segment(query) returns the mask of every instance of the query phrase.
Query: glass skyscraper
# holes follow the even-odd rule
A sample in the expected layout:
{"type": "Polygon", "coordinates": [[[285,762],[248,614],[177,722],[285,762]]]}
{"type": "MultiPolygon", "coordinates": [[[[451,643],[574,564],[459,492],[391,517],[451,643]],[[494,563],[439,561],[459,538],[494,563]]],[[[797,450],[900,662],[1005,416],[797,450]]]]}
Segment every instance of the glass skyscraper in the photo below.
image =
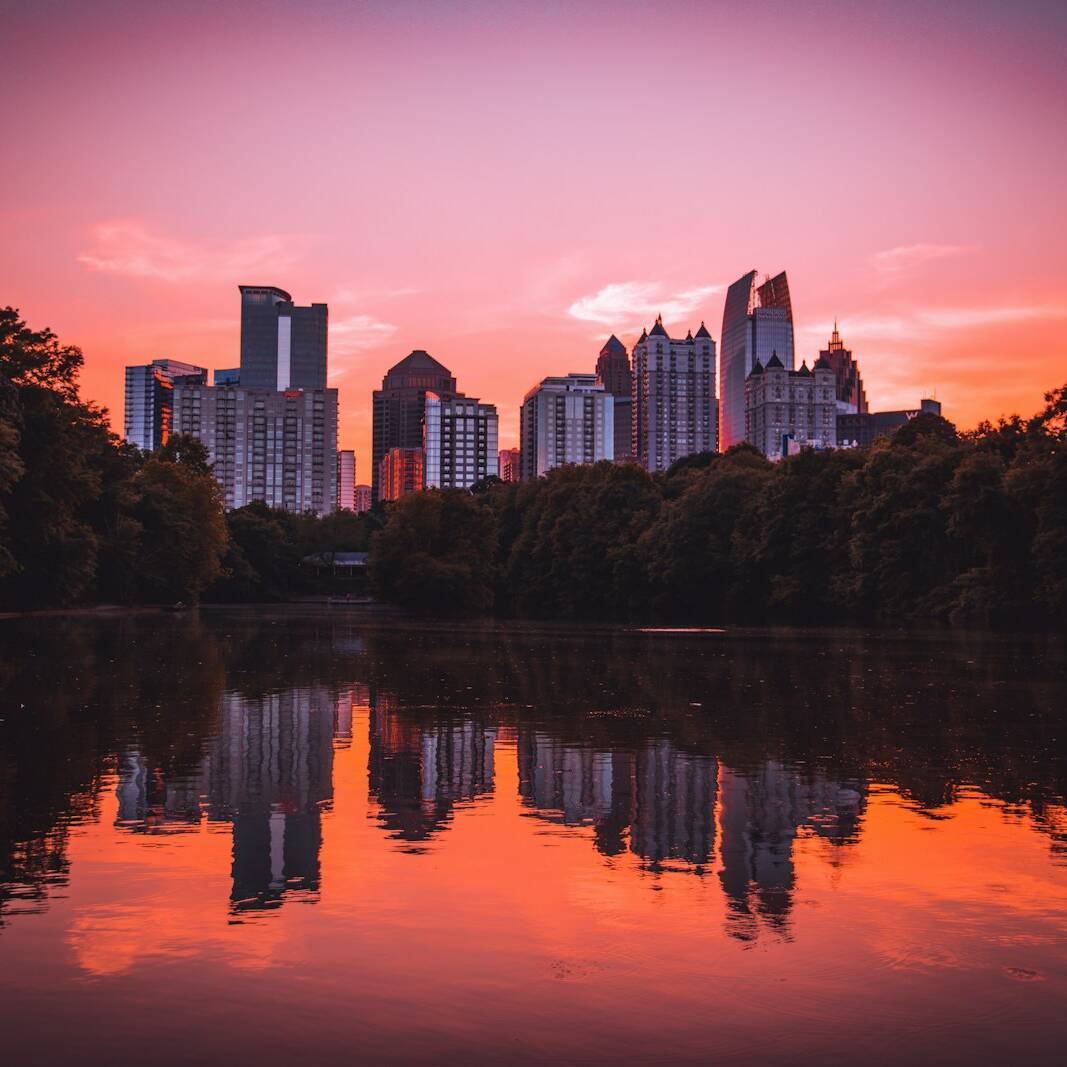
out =
{"type": "Polygon", "coordinates": [[[205,368],[169,359],[159,359],[145,365],[126,366],[125,371],[125,387],[124,434],[126,441],[146,451],[157,450],[165,444],[171,429],[173,406],[172,400],[174,378],[192,376],[206,381],[207,372],[205,368]]]}
{"type": "Polygon", "coordinates": [[[758,285],[756,281],[757,273],[754,269],[729,286],[725,304],[720,349],[720,447],[724,450],[745,440],[745,381],[758,360],[765,367],[775,354],[786,370],[793,370],[795,348],[792,309],[786,274],[782,272],[758,285]]]}
{"type": "Polygon", "coordinates": [[[241,319],[240,382],[245,388],[264,389],[326,389],[328,308],[326,304],[315,304],[305,307],[296,306],[289,293],[276,287],[241,285],[241,319]]]}

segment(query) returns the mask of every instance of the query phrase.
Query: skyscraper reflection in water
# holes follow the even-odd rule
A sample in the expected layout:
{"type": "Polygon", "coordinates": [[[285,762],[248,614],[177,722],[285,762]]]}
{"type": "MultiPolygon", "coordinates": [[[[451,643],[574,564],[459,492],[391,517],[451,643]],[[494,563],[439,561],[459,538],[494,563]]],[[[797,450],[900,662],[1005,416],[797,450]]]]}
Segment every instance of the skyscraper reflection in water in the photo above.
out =
{"type": "Polygon", "coordinates": [[[607,752],[565,743],[533,727],[520,725],[518,732],[519,789],[523,800],[542,817],[568,825],[593,825],[597,849],[607,855],[617,855],[626,848],[627,832],[630,851],[654,866],[673,859],[700,867],[711,861],[715,837],[716,760],[682,751],[669,739],[653,738],[636,752],[607,752]]]}
{"type": "Polygon", "coordinates": [[[314,900],[320,885],[321,812],[332,802],[333,749],[351,744],[353,704],[366,703],[365,696],[352,687],[335,694],[324,688],[307,688],[253,697],[230,691],[221,698],[218,729],[200,763],[188,773],[166,776],[137,750],[126,752],[119,766],[117,825],[138,832],[172,832],[196,828],[205,814],[209,822],[231,823],[233,835],[231,906],[235,912],[276,907],[289,895],[314,900]]]}
{"type": "Polygon", "coordinates": [[[381,807],[380,820],[393,836],[411,842],[424,841],[448,822],[454,805],[493,791],[496,728],[467,719],[413,718],[411,711],[401,715],[394,697],[386,693],[375,696],[370,716],[370,749],[368,767],[368,790],[381,807]]]}
{"type": "Polygon", "coordinates": [[[808,776],[772,760],[743,773],[723,767],[720,774],[721,883],[728,902],[728,932],[742,940],[754,939],[761,927],[786,934],[795,889],[794,844],[800,830],[825,838],[837,846],[854,841],[865,802],[860,785],[833,782],[817,772],[808,776]]]}

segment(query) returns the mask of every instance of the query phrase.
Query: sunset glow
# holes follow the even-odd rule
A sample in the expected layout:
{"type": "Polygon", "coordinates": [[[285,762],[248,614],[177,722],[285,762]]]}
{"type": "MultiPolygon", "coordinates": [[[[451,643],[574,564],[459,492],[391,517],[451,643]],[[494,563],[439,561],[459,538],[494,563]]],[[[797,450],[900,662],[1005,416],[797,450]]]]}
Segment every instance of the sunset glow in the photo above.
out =
{"type": "Polygon", "coordinates": [[[629,346],[659,312],[679,336],[705,319],[718,342],[725,286],[751,268],[789,270],[800,360],[824,347],[835,319],[859,362],[873,409],[909,407],[934,392],[957,424],[1040,408],[1042,393],[1064,380],[1067,306],[1063,45],[1067,19],[1062,4],[912,3],[790,5],[429,3],[77,4],[53,0],[5,10],[5,64],[0,76],[8,136],[2,180],[0,290],[31,324],[49,326],[85,351],[84,391],[122,421],[122,365],[166,356],[219,368],[237,364],[240,283],[282,285],[300,303],[330,304],[330,379],[340,390],[340,446],[356,448],[359,480],[369,480],[370,396],[385,370],[413,348],[424,348],[455,372],[461,389],[498,405],[502,446],[516,443],[521,396],[544,375],[592,370],[599,347],[613,331],[629,346]]]}

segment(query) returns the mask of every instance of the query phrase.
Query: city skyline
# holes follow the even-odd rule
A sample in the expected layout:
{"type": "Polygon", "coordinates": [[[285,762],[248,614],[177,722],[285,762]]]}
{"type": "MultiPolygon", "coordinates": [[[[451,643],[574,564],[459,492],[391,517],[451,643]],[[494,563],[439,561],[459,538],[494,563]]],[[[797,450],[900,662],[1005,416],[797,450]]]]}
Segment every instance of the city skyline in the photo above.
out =
{"type": "Polygon", "coordinates": [[[499,404],[501,446],[518,442],[518,402],[534,379],[586,369],[612,332],[629,348],[660,312],[669,330],[704,318],[718,344],[726,286],[754,266],[789,269],[799,365],[814,363],[835,319],[862,367],[866,392],[881,408],[898,410],[935,391],[959,426],[1036,407],[1063,367],[1067,250],[1047,237],[1065,222],[1058,188],[1066,150],[1056,131],[1064,100],[1058,48],[1066,17],[1056,5],[891,5],[735,12],[717,5],[622,5],[530,10],[513,5],[302,4],[303,34],[281,37],[278,18],[252,19],[242,3],[220,11],[182,3],[129,21],[121,4],[81,6],[56,2],[10,12],[11,61],[2,75],[22,164],[7,172],[0,279],[5,301],[86,351],[84,388],[122,430],[122,367],[166,358],[220,369],[237,363],[239,325],[232,313],[232,284],[265,280],[330,306],[331,381],[343,393],[340,447],[356,449],[361,481],[370,481],[370,393],[387,368],[412,349],[427,349],[461,375],[467,392],[499,404]],[[672,54],[710,48],[686,85],[636,77],[619,56],[672,54]],[[774,76],[754,78],[743,43],[757,37],[774,76]],[[71,73],[40,90],[41,55],[71,73]],[[776,114],[774,139],[746,116],[776,114]],[[605,184],[603,159],[626,158],[605,184]],[[1000,74],[991,80],[988,57],[994,46],[1000,74]],[[189,88],[191,58],[202,72],[189,88]]]}

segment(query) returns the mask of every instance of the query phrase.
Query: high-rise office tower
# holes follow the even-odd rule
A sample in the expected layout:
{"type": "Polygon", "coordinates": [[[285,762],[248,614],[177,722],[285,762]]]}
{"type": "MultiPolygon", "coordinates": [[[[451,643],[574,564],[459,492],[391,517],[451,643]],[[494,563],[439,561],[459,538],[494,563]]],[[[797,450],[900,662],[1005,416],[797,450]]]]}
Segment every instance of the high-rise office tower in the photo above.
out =
{"type": "Polygon", "coordinates": [[[721,338],[720,381],[721,398],[720,447],[724,450],[745,440],[745,383],[757,360],[764,368],[775,353],[786,370],[793,370],[795,348],[791,301],[785,271],[757,285],[754,269],[731,285],[726,297],[721,338]]]}
{"type": "Polygon", "coordinates": [[[614,457],[617,463],[632,459],[632,396],[633,376],[628,353],[614,333],[601,350],[596,365],[597,379],[614,398],[614,457]]]}
{"type": "Polygon", "coordinates": [[[355,450],[339,450],[336,455],[337,473],[337,510],[356,511],[355,486],[355,450]]]}
{"type": "Polygon", "coordinates": [[[845,349],[835,321],[834,327],[828,347],[820,352],[820,357],[828,362],[835,375],[837,409],[839,414],[865,414],[869,409],[858,365],[853,359],[851,350],[845,349]]]}
{"type": "Polygon", "coordinates": [[[179,378],[174,388],[174,432],[191,433],[206,444],[228,510],[256,501],[297,513],[310,511],[320,515],[334,511],[337,497],[336,479],[337,389],[254,390],[239,386],[211,386],[192,378],[179,378]]]}
{"type": "Polygon", "coordinates": [[[373,393],[372,484],[374,500],[385,499],[379,492],[381,462],[392,448],[421,449],[425,440],[423,424],[426,394],[433,391],[440,399],[456,394],[456,381],[450,371],[423,350],[415,350],[388,371],[383,380],[382,387],[373,393]]]}
{"type": "Polygon", "coordinates": [[[498,418],[495,406],[461,394],[441,396],[429,390],[425,397],[424,424],[424,488],[467,488],[484,479],[498,474],[498,418]]]}
{"type": "Polygon", "coordinates": [[[805,362],[797,372],[786,368],[773,352],[765,368],[758,360],[746,383],[746,440],[770,459],[779,459],[805,448],[825,449],[835,447],[837,415],[835,397],[834,373],[828,361],[822,356],[810,370],[805,362]]]}
{"type": "Polygon", "coordinates": [[[276,287],[241,285],[241,323],[240,378],[242,387],[258,389],[325,389],[326,384],[328,308],[326,304],[313,304],[307,307],[296,306],[288,293],[276,287]]]}
{"type": "Polygon", "coordinates": [[[614,459],[614,399],[593,374],[572,374],[562,377],[548,377],[527,393],[520,410],[521,475],[524,480],[538,477],[559,466],[572,463],[588,463],[614,459]]]}
{"type": "Polygon", "coordinates": [[[165,444],[171,430],[172,416],[173,384],[175,378],[188,376],[206,379],[207,372],[205,368],[170,359],[159,359],[145,365],[126,366],[125,371],[125,391],[124,434],[126,441],[146,451],[159,449],[165,444]]]}
{"type": "Polygon", "coordinates": [[[498,455],[498,475],[503,482],[518,482],[521,478],[521,452],[519,448],[501,449],[498,455]]]}
{"type": "Polygon", "coordinates": [[[716,345],[702,322],[695,336],[690,332],[685,339],[671,339],[664,327],[660,317],[652,330],[642,334],[633,351],[633,452],[637,461],[649,471],[663,471],[684,456],[703,451],[715,451],[718,446],[718,412],[715,375],[716,345]]]}

